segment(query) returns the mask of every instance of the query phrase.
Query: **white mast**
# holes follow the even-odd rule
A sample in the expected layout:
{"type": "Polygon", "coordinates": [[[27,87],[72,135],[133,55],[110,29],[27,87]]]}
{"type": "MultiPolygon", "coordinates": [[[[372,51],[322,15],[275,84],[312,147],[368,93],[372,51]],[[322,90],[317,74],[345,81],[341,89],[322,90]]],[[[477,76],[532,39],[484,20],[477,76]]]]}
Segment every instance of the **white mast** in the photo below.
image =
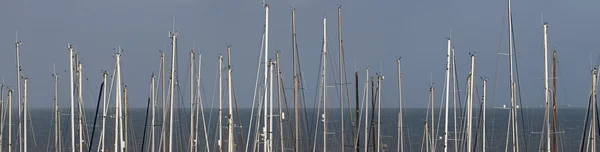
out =
{"type": "Polygon", "coordinates": [[[445,89],[445,117],[444,136],[444,142],[443,149],[444,147],[444,152],[447,152],[448,150],[448,126],[449,120],[448,122],[449,112],[449,86],[450,71],[450,67],[451,43],[451,39],[449,38],[447,38],[447,62],[446,66],[445,89]]]}
{"type": "Polygon", "coordinates": [[[208,140],[208,135],[205,121],[203,104],[201,94],[201,89],[200,85],[201,79],[201,68],[202,58],[202,54],[199,54],[198,66],[197,85],[197,98],[199,101],[199,105],[201,112],[202,116],[203,126],[205,141],[206,147],[205,145],[205,150],[206,152],[210,152],[210,150],[208,140]]]}
{"type": "Polygon", "coordinates": [[[378,78],[378,84],[377,91],[378,89],[377,96],[378,109],[377,132],[377,151],[381,151],[380,147],[381,145],[381,89],[383,88],[381,88],[383,76],[379,75],[378,78]]]}
{"type": "Polygon", "coordinates": [[[486,150],[486,119],[486,102],[487,84],[487,80],[485,79],[483,79],[483,88],[482,105],[483,111],[482,118],[483,116],[482,127],[482,152],[485,152],[486,150]]]}
{"type": "Polygon", "coordinates": [[[268,140],[268,151],[271,152],[273,151],[273,69],[274,63],[275,62],[271,61],[269,63],[269,108],[269,114],[268,119],[269,117],[268,140]]]}
{"type": "Polygon", "coordinates": [[[234,130],[233,111],[233,96],[232,89],[233,91],[232,78],[232,69],[230,53],[230,46],[227,47],[228,64],[228,68],[227,66],[228,72],[228,101],[229,105],[228,124],[228,135],[229,133],[228,140],[228,152],[233,152],[235,151],[234,146],[234,130]]]}
{"type": "MultiPolygon", "coordinates": [[[[22,111],[20,111],[21,109],[21,69],[22,71],[20,64],[20,49],[21,41],[17,41],[15,44],[16,48],[16,55],[17,73],[17,94],[19,109],[19,113],[22,111]]],[[[20,114],[19,115],[20,117],[20,114]]],[[[20,147],[21,149],[21,146],[20,147]]]]}
{"type": "Polygon", "coordinates": [[[264,106],[264,115],[265,119],[263,131],[265,140],[263,142],[265,151],[270,152],[268,147],[270,146],[268,141],[271,140],[266,136],[267,134],[267,111],[268,107],[267,104],[268,100],[267,98],[268,90],[267,86],[268,72],[268,68],[269,64],[268,60],[269,49],[268,45],[269,41],[268,36],[269,38],[269,8],[269,4],[265,4],[265,31],[264,52],[264,84],[263,86],[265,95],[263,96],[264,106]]]}
{"type": "Polygon", "coordinates": [[[344,119],[344,107],[343,98],[344,100],[343,93],[343,85],[345,85],[343,81],[344,71],[344,67],[343,62],[344,58],[343,53],[342,39],[341,26],[341,6],[338,6],[338,38],[339,46],[338,45],[339,52],[339,81],[340,85],[339,90],[340,99],[339,97],[340,103],[340,107],[341,127],[341,152],[344,152],[345,146],[345,139],[344,130],[345,126],[344,119]]]}
{"type": "Polygon", "coordinates": [[[509,43],[509,66],[510,76],[511,96],[510,94],[511,102],[511,115],[512,127],[511,125],[512,131],[512,144],[513,152],[518,152],[519,147],[518,146],[518,128],[517,121],[516,98],[515,85],[513,73],[513,36],[512,17],[511,0],[508,0],[508,11],[509,43]]]}
{"type": "Polygon", "coordinates": [[[106,120],[107,108],[106,101],[106,97],[107,79],[107,75],[106,71],[104,72],[103,73],[103,83],[104,85],[102,89],[103,95],[103,109],[102,124],[101,137],[100,141],[101,145],[100,146],[101,150],[99,151],[104,152],[105,148],[104,149],[105,142],[105,138],[106,138],[105,134],[106,120]]]}
{"type": "Polygon", "coordinates": [[[323,66],[322,73],[323,101],[323,144],[324,144],[323,148],[325,152],[327,151],[327,121],[326,117],[327,117],[326,113],[327,109],[326,110],[327,104],[327,92],[326,69],[327,47],[326,28],[326,17],[323,17],[323,37],[322,56],[322,62],[323,66]]]}
{"type": "Polygon", "coordinates": [[[24,119],[23,124],[24,129],[23,134],[24,142],[22,143],[23,145],[24,152],[27,152],[27,147],[28,143],[27,136],[27,125],[28,115],[27,107],[28,109],[27,100],[27,82],[28,78],[24,78],[23,81],[24,90],[23,105],[24,119]]]}
{"type": "Polygon", "coordinates": [[[178,33],[174,31],[173,32],[169,32],[169,35],[172,40],[172,64],[171,71],[170,98],[170,111],[169,130],[169,152],[172,152],[173,147],[173,143],[172,139],[173,135],[173,109],[174,101],[175,103],[174,96],[175,96],[174,92],[176,80],[175,73],[176,75],[176,67],[175,69],[176,63],[176,56],[177,42],[176,44],[178,33]]]}
{"type": "Polygon", "coordinates": [[[281,151],[285,151],[285,146],[283,132],[284,131],[283,122],[285,118],[285,115],[282,110],[283,106],[282,101],[283,96],[282,93],[282,80],[281,76],[282,74],[280,70],[279,59],[279,51],[276,51],[276,58],[275,60],[277,68],[276,75],[277,73],[277,86],[278,90],[277,94],[278,98],[279,120],[278,122],[279,122],[280,143],[280,147],[281,151]]]}
{"type": "MultiPolygon", "coordinates": [[[[70,110],[71,122],[73,122],[74,119],[75,121],[74,112],[74,95],[73,69],[74,71],[73,62],[73,51],[74,53],[73,46],[70,44],[68,44],[69,53],[70,59],[70,70],[69,68],[70,76],[70,95],[69,93],[71,103],[70,107],[71,109],[70,110]]],[[[71,124],[71,140],[72,140],[71,144],[71,148],[72,152],[75,152],[75,127],[74,123],[69,123],[71,124]]]]}
{"type": "Polygon", "coordinates": [[[369,134],[368,130],[369,126],[369,119],[368,115],[369,109],[368,103],[369,99],[369,89],[368,87],[370,83],[369,82],[369,68],[366,69],[365,92],[365,105],[364,109],[365,113],[365,117],[364,132],[365,130],[364,139],[365,144],[364,148],[365,152],[368,152],[368,140],[369,134]]]}
{"type": "Polygon", "coordinates": [[[195,128],[194,121],[194,97],[194,84],[193,86],[194,78],[194,74],[195,76],[194,69],[194,53],[193,49],[190,53],[190,124],[189,143],[189,151],[193,151],[194,145],[194,126],[195,128]]]}
{"type": "Polygon", "coordinates": [[[471,69],[469,77],[469,84],[470,82],[469,89],[469,95],[467,103],[467,128],[466,132],[467,136],[467,144],[466,149],[467,147],[467,152],[471,152],[472,150],[472,119],[473,113],[472,115],[473,108],[472,110],[473,100],[473,91],[475,87],[474,85],[474,81],[475,73],[474,74],[475,66],[475,55],[473,54],[471,54],[471,69]]]}
{"type": "Polygon", "coordinates": [[[293,53],[293,67],[294,95],[294,112],[295,126],[294,130],[295,130],[294,136],[295,134],[294,145],[294,151],[298,151],[300,150],[299,143],[299,114],[299,106],[298,102],[299,92],[298,93],[299,87],[299,76],[297,72],[297,51],[296,42],[295,21],[295,9],[293,9],[292,12],[292,25],[293,53]]]}
{"type": "Polygon", "coordinates": [[[543,25],[544,45],[544,92],[546,108],[545,114],[546,116],[546,151],[550,151],[551,146],[551,142],[550,138],[551,136],[550,115],[550,104],[549,99],[550,93],[549,86],[548,81],[549,83],[548,76],[548,29],[548,25],[549,24],[545,23],[543,25]]]}
{"type": "Polygon", "coordinates": [[[10,90],[8,92],[8,112],[9,110],[8,119],[8,152],[11,152],[12,150],[12,92],[14,91],[10,90]]]}
{"type": "Polygon", "coordinates": [[[83,135],[84,130],[83,119],[83,111],[82,105],[83,107],[83,100],[82,102],[83,97],[82,92],[82,69],[82,64],[80,63],[78,63],[78,104],[78,109],[79,129],[79,151],[83,151],[84,138],[83,135]]]}
{"type": "Polygon", "coordinates": [[[155,141],[155,108],[156,104],[155,93],[155,77],[154,73],[152,73],[151,80],[151,108],[152,112],[151,125],[151,132],[150,137],[151,135],[150,146],[150,151],[153,152],[155,151],[155,145],[154,147],[155,141]]]}
{"type": "Polygon", "coordinates": [[[401,152],[404,151],[403,144],[404,144],[403,139],[403,107],[402,102],[403,104],[402,91],[402,86],[400,66],[400,58],[398,58],[397,61],[398,82],[398,94],[399,104],[398,123],[398,148],[397,152],[401,152]]]}
{"type": "Polygon", "coordinates": [[[116,59],[116,75],[115,73],[116,81],[116,85],[115,98],[116,102],[115,121],[115,141],[114,151],[116,152],[123,151],[123,146],[121,125],[121,117],[122,119],[121,112],[121,84],[121,80],[120,73],[121,75],[120,62],[120,58],[121,52],[120,47],[118,51],[115,55],[116,59]]]}
{"type": "Polygon", "coordinates": [[[165,52],[162,52],[161,50],[160,60],[161,60],[160,64],[161,74],[160,78],[161,92],[162,104],[161,111],[163,114],[161,126],[161,136],[160,143],[159,147],[162,147],[163,152],[166,152],[166,140],[163,140],[163,138],[166,138],[166,129],[165,124],[167,121],[167,109],[166,111],[167,106],[167,102],[165,92],[166,94],[165,87],[165,52]]]}
{"type": "Polygon", "coordinates": [[[55,125],[55,150],[57,151],[61,151],[61,145],[60,147],[61,142],[60,139],[61,134],[60,127],[60,112],[58,104],[58,76],[56,72],[54,72],[54,80],[55,78],[54,87],[54,108],[55,125]]]}
{"type": "Polygon", "coordinates": [[[222,94],[222,68],[222,55],[220,55],[218,56],[219,64],[218,72],[219,78],[219,89],[218,93],[219,95],[218,99],[219,99],[218,120],[217,124],[218,132],[218,144],[217,142],[218,147],[218,151],[221,152],[222,150],[222,101],[223,103],[222,94]]]}

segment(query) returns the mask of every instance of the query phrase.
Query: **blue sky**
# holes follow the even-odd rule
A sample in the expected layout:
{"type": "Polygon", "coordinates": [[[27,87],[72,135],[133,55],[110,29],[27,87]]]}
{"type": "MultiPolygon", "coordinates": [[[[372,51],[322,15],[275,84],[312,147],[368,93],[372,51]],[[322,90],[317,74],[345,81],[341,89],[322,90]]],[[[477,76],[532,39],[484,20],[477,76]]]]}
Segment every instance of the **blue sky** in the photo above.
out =
{"type": "MultiPolygon", "coordinates": [[[[59,99],[62,106],[68,105],[68,43],[74,44],[85,67],[84,100],[86,106],[94,106],[103,70],[111,71],[114,64],[113,54],[118,46],[123,47],[123,79],[129,88],[130,102],[134,107],[144,107],[148,94],[151,73],[158,71],[160,50],[169,50],[170,44],[168,35],[175,19],[175,29],[180,33],[179,46],[179,77],[183,93],[183,101],[188,105],[188,54],[191,49],[203,54],[203,87],[205,91],[205,101],[212,101],[218,54],[225,54],[226,45],[231,44],[235,86],[240,107],[250,107],[264,16],[264,9],[261,0],[52,0],[0,0],[0,51],[0,74],[4,79],[4,83],[16,89],[15,57],[14,44],[18,30],[18,39],[23,41],[21,56],[23,72],[29,79],[29,100],[32,107],[49,107],[52,103],[53,63],[59,73],[59,99]]],[[[508,104],[508,65],[506,56],[499,56],[498,52],[507,53],[506,1],[476,0],[380,0],[370,1],[348,0],[285,0],[281,1],[271,1],[270,28],[270,52],[281,50],[281,62],[287,86],[291,86],[291,9],[296,7],[297,35],[309,107],[313,102],[321,49],[322,16],[328,16],[328,29],[329,49],[333,59],[337,59],[337,39],[335,23],[338,5],[342,5],[343,31],[348,71],[359,70],[363,82],[365,67],[371,67],[372,73],[381,72],[385,75],[382,96],[383,104],[389,107],[397,107],[395,58],[402,55],[403,82],[406,107],[425,107],[427,103],[429,82],[433,80],[438,100],[443,87],[446,51],[446,37],[451,36],[456,50],[456,57],[460,81],[463,89],[469,66],[469,52],[476,52],[476,77],[485,76],[490,78],[488,102],[495,100],[495,105],[508,104]]],[[[598,18],[600,1],[590,0],[563,1],[559,0],[514,0],[513,5],[514,27],[523,101],[527,105],[538,105],[543,103],[543,80],[542,21],[548,22],[550,47],[558,50],[558,103],[585,106],[590,84],[590,59],[597,65],[598,48],[595,43],[600,40],[595,29],[600,26],[598,18]]],[[[331,107],[337,107],[337,98],[332,97],[331,107]]],[[[476,85],[481,89],[481,80],[477,79],[476,85]]],[[[332,88],[330,96],[337,96],[332,88]]]]}

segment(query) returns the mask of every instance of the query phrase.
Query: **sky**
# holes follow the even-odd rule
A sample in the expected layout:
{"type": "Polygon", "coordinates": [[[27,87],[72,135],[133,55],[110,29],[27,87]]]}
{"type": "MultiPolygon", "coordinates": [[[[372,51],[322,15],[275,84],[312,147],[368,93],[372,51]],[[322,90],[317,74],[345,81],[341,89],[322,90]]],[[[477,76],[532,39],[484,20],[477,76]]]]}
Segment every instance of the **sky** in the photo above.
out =
{"type": "MultiPolygon", "coordinates": [[[[73,44],[80,57],[84,70],[84,103],[86,107],[95,107],[103,70],[112,73],[115,62],[114,54],[119,46],[124,50],[122,54],[122,70],[123,83],[127,85],[131,107],[145,107],[150,89],[150,78],[152,73],[159,73],[160,50],[168,51],[167,59],[171,57],[169,31],[174,29],[179,32],[178,47],[178,74],[181,97],[177,104],[189,105],[189,53],[192,49],[202,54],[202,87],[206,107],[216,107],[214,92],[219,53],[225,55],[226,46],[231,45],[234,84],[239,107],[251,107],[264,19],[264,9],[262,0],[18,0],[2,0],[0,4],[0,75],[5,85],[16,90],[15,39],[21,40],[21,64],[24,76],[28,77],[28,101],[31,107],[50,107],[53,103],[53,70],[59,75],[59,103],[63,108],[69,105],[68,55],[67,44],[73,44]]],[[[273,57],[275,51],[280,50],[280,60],[286,87],[292,88],[292,70],[291,9],[296,8],[297,38],[305,86],[307,107],[314,107],[315,92],[317,83],[322,43],[322,18],[327,17],[328,50],[332,63],[337,63],[338,43],[336,26],[337,6],[342,5],[342,31],[349,79],[353,82],[352,72],[360,71],[361,93],[366,68],[370,67],[372,76],[379,73],[385,76],[382,85],[382,104],[386,107],[398,107],[396,63],[397,57],[402,57],[402,78],[405,107],[426,107],[430,84],[434,85],[436,105],[440,103],[444,82],[447,45],[446,37],[451,37],[453,45],[456,49],[456,63],[462,99],[470,63],[470,53],[476,53],[475,70],[477,96],[481,96],[481,77],[489,77],[488,98],[490,107],[509,103],[508,57],[500,54],[508,52],[507,2],[503,0],[379,0],[372,1],[352,0],[274,0],[266,2],[271,4],[270,17],[269,56],[273,57]]],[[[558,51],[557,101],[559,105],[585,106],[591,82],[590,66],[599,64],[596,30],[600,25],[598,18],[600,1],[592,0],[514,0],[512,4],[516,52],[523,105],[538,106],[544,103],[542,23],[549,22],[549,47],[558,51]]],[[[340,107],[336,89],[329,89],[329,107],[340,107]]],[[[328,83],[334,84],[338,79],[329,72],[328,83]]],[[[337,64],[328,64],[329,68],[337,71],[337,64]]],[[[291,96],[291,89],[286,89],[287,94],[291,96]]]]}

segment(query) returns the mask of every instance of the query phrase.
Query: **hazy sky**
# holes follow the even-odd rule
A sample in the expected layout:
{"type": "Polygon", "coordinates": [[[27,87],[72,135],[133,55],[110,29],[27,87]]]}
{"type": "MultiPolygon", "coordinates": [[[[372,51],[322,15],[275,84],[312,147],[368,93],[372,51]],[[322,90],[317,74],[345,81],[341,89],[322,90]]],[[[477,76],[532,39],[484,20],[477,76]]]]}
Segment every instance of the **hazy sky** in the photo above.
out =
{"type": "MultiPolygon", "coordinates": [[[[74,44],[84,66],[84,101],[87,108],[95,105],[103,69],[112,72],[115,61],[112,54],[119,45],[124,49],[122,57],[123,82],[128,85],[130,103],[135,107],[144,107],[149,92],[150,74],[159,70],[159,50],[170,50],[170,40],[167,33],[172,29],[175,18],[175,28],[180,34],[178,43],[179,73],[182,100],[186,106],[189,101],[189,52],[192,48],[203,54],[202,74],[206,105],[211,107],[217,68],[217,54],[225,54],[226,45],[231,44],[235,86],[238,101],[241,107],[250,107],[251,103],[264,18],[264,9],[261,0],[38,0],[2,0],[0,4],[0,51],[0,70],[5,84],[16,90],[16,79],[14,42],[18,31],[18,39],[23,41],[21,49],[21,60],[23,72],[29,79],[29,101],[31,107],[49,107],[53,101],[53,63],[59,75],[59,99],[62,106],[68,106],[68,43],[74,44]]],[[[469,52],[476,52],[476,84],[481,95],[481,75],[490,78],[488,100],[498,106],[508,103],[508,69],[507,56],[498,55],[498,52],[507,53],[507,41],[506,0],[378,0],[374,1],[354,0],[285,0],[271,2],[270,25],[270,57],[277,50],[281,50],[281,64],[287,87],[291,87],[291,9],[296,7],[297,33],[298,43],[306,87],[306,100],[309,107],[313,106],[322,39],[322,16],[328,16],[328,29],[329,49],[333,63],[337,63],[336,9],[338,4],[342,5],[343,31],[348,71],[360,70],[360,86],[364,80],[365,68],[371,66],[372,73],[381,72],[386,76],[383,85],[382,100],[385,107],[398,107],[395,57],[402,56],[403,83],[406,107],[423,107],[427,105],[429,83],[431,79],[436,87],[436,99],[439,105],[443,85],[446,56],[446,37],[451,35],[456,51],[456,56],[460,85],[463,90],[469,66],[469,52]]],[[[549,23],[550,48],[556,48],[558,52],[558,103],[585,106],[590,84],[590,57],[598,64],[597,29],[600,25],[598,18],[600,1],[594,0],[513,0],[515,37],[520,75],[523,103],[527,105],[543,105],[543,80],[542,19],[549,23]]],[[[336,89],[330,89],[331,108],[339,106],[336,89]]],[[[287,95],[292,95],[291,89],[287,89],[287,95]]],[[[331,83],[337,80],[330,76],[331,83]]]]}

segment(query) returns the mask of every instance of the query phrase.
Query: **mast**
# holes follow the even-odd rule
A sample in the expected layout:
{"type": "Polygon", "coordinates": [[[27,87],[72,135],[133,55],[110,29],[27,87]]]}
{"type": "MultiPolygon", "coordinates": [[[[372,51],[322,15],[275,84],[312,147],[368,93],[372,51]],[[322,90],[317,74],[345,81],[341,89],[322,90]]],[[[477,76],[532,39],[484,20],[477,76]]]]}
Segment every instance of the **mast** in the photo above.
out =
{"type": "Polygon", "coordinates": [[[218,95],[219,93],[218,102],[219,100],[218,117],[217,127],[218,129],[218,144],[217,142],[218,147],[218,151],[221,152],[222,150],[222,105],[223,99],[222,94],[222,63],[223,59],[222,55],[220,55],[218,56],[219,64],[218,72],[219,78],[219,83],[218,81],[219,88],[218,95]]]}
{"type": "Polygon", "coordinates": [[[593,78],[592,83],[593,81],[592,88],[593,92],[592,93],[592,111],[591,116],[592,114],[592,120],[590,128],[590,141],[591,145],[590,149],[592,149],[592,152],[595,152],[596,150],[596,136],[597,114],[597,102],[596,98],[597,86],[598,82],[597,81],[598,76],[598,72],[595,68],[593,71],[593,78]]]}
{"type": "Polygon", "coordinates": [[[365,113],[365,117],[364,132],[365,132],[364,136],[365,148],[364,146],[365,152],[368,152],[368,140],[369,134],[368,130],[369,122],[369,116],[368,118],[369,108],[367,102],[369,99],[369,91],[368,87],[370,83],[369,82],[369,68],[366,69],[365,92],[365,109],[364,107],[365,113]]]}
{"type": "Polygon", "coordinates": [[[124,124],[123,122],[124,128],[123,130],[124,134],[124,151],[127,152],[129,148],[128,142],[129,140],[128,136],[129,116],[129,107],[128,96],[128,92],[127,85],[125,85],[123,90],[124,104],[124,124]]]}
{"type": "Polygon", "coordinates": [[[454,141],[454,146],[455,152],[458,151],[459,146],[458,143],[457,136],[457,132],[458,124],[457,126],[458,114],[457,109],[460,108],[456,103],[458,101],[457,97],[458,97],[457,87],[456,74],[455,55],[455,51],[454,46],[451,51],[451,64],[453,84],[453,102],[454,124],[454,132],[453,130],[454,136],[453,135],[454,141]]]}
{"type": "Polygon", "coordinates": [[[483,111],[482,118],[483,116],[482,129],[482,152],[485,152],[486,150],[486,115],[486,105],[487,83],[487,79],[483,79],[483,88],[482,105],[483,111]]]}
{"type": "MultiPolygon", "coordinates": [[[[104,149],[106,134],[105,136],[106,119],[107,109],[106,100],[106,96],[107,78],[107,74],[105,70],[103,73],[103,84],[104,84],[102,89],[103,95],[103,109],[102,124],[101,139],[100,144],[101,142],[100,148],[101,148],[100,152],[104,152],[105,148],[104,149]]],[[[56,115],[60,115],[59,113],[56,115]]],[[[60,145],[60,142],[59,143],[60,145]]]]}
{"type": "Polygon", "coordinates": [[[78,80],[77,81],[78,83],[77,88],[78,104],[78,108],[79,134],[79,140],[78,138],[79,144],[79,150],[80,152],[83,151],[84,138],[83,135],[84,130],[83,121],[83,110],[82,106],[83,106],[82,83],[82,64],[80,63],[78,63],[77,70],[77,76],[78,80]]]}
{"type": "Polygon", "coordinates": [[[449,88],[450,82],[449,84],[450,72],[450,67],[451,43],[451,39],[449,38],[447,38],[447,58],[445,84],[445,116],[444,135],[444,142],[443,149],[444,147],[444,152],[447,152],[448,150],[448,126],[449,108],[449,97],[450,91],[449,93],[449,88]]]}
{"type": "Polygon", "coordinates": [[[513,152],[518,152],[519,147],[518,146],[518,134],[517,121],[516,98],[515,85],[513,73],[513,53],[514,49],[513,42],[513,36],[512,17],[511,0],[508,0],[508,11],[509,43],[509,63],[510,79],[511,93],[510,97],[511,103],[511,111],[512,111],[510,115],[512,116],[510,121],[512,121],[511,125],[512,131],[512,146],[513,152]]]}
{"type": "Polygon", "coordinates": [[[230,46],[227,47],[228,65],[227,67],[228,71],[228,101],[229,105],[228,124],[228,134],[229,132],[228,141],[228,152],[233,152],[235,151],[234,142],[234,135],[233,106],[233,96],[232,89],[233,91],[232,78],[232,72],[231,57],[230,46]]]}
{"type": "Polygon", "coordinates": [[[200,85],[201,79],[201,68],[202,58],[202,54],[199,54],[198,66],[197,85],[197,99],[199,100],[199,104],[202,116],[203,126],[205,141],[205,146],[206,152],[210,152],[209,144],[208,139],[208,135],[205,121],[203,104],[201,94],[201,89],[200,85]]]}
{"type": "Polygon", "coordinates": [[[360,111],[359,106],[360,108],[359,101],[359,88],[358,84],[359,78],[358,71],[356,71],[355,74],[355,91],[356,113],[356,123],[357,121],[356,130],[356,135],[354,139],[354,143],[355,152],[359,152],[360,150],[360,145],[359,147],[360,139],[360,132],[359,128],[360,124],[359,125],[360,115],[360,111]]]}
{"type": "Polygon", "coordinates": [[[14,91],[9,89],[8,94],[8,114],[9,112],[8,117],[8,152],[11,152],[12,150],[12,98],[12,92],[14,91]]]}
{"type": "Polygon", "coordinates": [[[277,81],[278,95],[277,93],[278,98],[279,118],[279,123],[280,141],[280,145],[281,151],[285,151],[285,147],[283,135],[283,123],[285,115],[282,110],[283,105],[282,102],[282,87],[283,87],[282,83],[280,67],[279,62],[279,51],[276,51],[276,58],[277,74],[277,81]]]}
{"type": "Polygon", "coordinates": [[[274,63],[275,62],[271,61],[269,63],[269,72],[270,70],[269,77],[269,100],[269,117],[268,115],[269,120],[268,137],[269,135],[268,146],[269,144],[268,148],[269,152],[272,152],[273,150],[273,69],[274,63]]]}
{"type": "Polygon", "coordinates": [[[194,84],[193,86],[194,78],[194,74],[195,76],[194,69],[194,54],[193,49],[190,53],[190,125],[189,144],[189,151],[193,151],[194,143],[194,107],[194,84]]]}
{"type": "Polygon", "coordinates": [[[402,102],[403,104],[402,91],[402,86],[400,66],[400,58],[398,58],[397,61],[398,82],[398,95],[399,103],[398,122],[398,148],[397,152],[401,152],[404,151],[403,133],[403,116],[402,118],[403,107],[402,102]]]}
{"type": "Polygon", "coordinates": [[[326,115],[327,108],[326,110],[327,104],[327,91],[326,87],[327,83],[326,78],[326,61],[327,55],[326,57],[327,51],[327,47],[326,28],[326,17],[323,17],[323,37],[322,56],[322,62],[323,66],[322,73],[322,80],[323,102],[323,129],[323,148],[324,152],[328,151],[327,150],[327,113],[326,115]]]}
{"type": "Polygon", "coordinates": [[[55,150],[60,152],[61,150],[61,145],[60,147],[61,140],[60,135],[61,137],[60,128],[60,112],[58,104],[58,76],[56,72],[53,74],[54,78],[54,107],[55,109],[54,114],[55,120],[54,124],[55,128],[55,140],[54,142],[55,146],[55,150]]]}
{"type": "Polygon", "coordinates": [[[173,111],[175,99],[174,100],[175,94],[174,94],[176,79],[175,75],[176,73],[176,67],[175,69],[176,63],[176,57],[177,43],[177,39],[178,33],[174,31],[173,32],[169,32],[169,35],[172,40],[172,59],[170,85],[170,110],[169,131],[169,148],[168,152],[172,152],[173,147],[173,143],[172,139],[173,135],[173,117],[174,113],[173,111]]]}
{"type": "Polygon", "coordinates": [[[472,110],[473,102],[473,94],[475,86],[474,87],[475,67],[475,55],[473,54],[471,54],[471,70],[469,76],[469,95],[467,103],[467,127],[466,131],[467,137],[467,152],[471,152],[472,150],[472,126],[473,108],[472,110]]]}
{"type": "Polygon", "coordinates": [[[341,138],[342,136],[341,143],[341,152],[344,152],[345,146],[345,142],[344,127],[345,129],[344,116],[343,91],[342,86],[344,85],[343,78],[344,69],[343,66],[343,62],[344,58],[343,53],[341,24],[341,6],[338,6],[338,32],[339,48],[338,46],[339,52],[339,81],[340,85],[339,89],[340,101],[340,106],[341,126],[341,138]]]}
{"type": "Polygon", "coordinates": [[[27,144],[28,146],[27,133],[28,131],[26,130],[27,128],[28,113],[27,108],[28,108],[27,95],[27,84],[28,78],[24,78],[23,81],[23,87],[24,85],[23,94],[24,92],[23,101],[23,113],[24,111],[23,118],[24,118],[23,125],[24,129],[23,134],[24,142],[22,143],[23,145],[24,152],[27,152],[27,144]]]}
{"type": "Polygon", "coordinates": [[[377,129],[377,151],[381,151],[380,147],[381,145],[381,90],[382,80],[383,78],[380,74],[378,77],[378,90],[377,94],[378,112],[377,129]]]}
{"type": "Polygon", "coordinates": [[[153,152],[154,152],[155,146],[154,147],[155,140],[154,142],[155,134],[155,108],[156,104],[155,93],[155,77],[154,73],[152,73],[151,80],[151,101],[152,99],[151,104],[152,115],[151,126],[151,138],[150,143],[151,141],[150,147],[151,145],[150,151],[153,152]]]}
{"type": "Polygon", "coordinates": [[[545,111],[546,125],[545,123],[546,129],[546,151],[550,152],[551,145],[551,141],[550,136],[551,136],[550,115],[550,106],[549,97],[550,89],[549,91],[548,68],[548,32],[547,34],[548,27],[547,22],[543,24],[544,45],[544,92],[545,102],[546,106],[545,111]]]}
{"type": "Polygon", "coordinates": [[[120,57],[121,53],[120,47],[118,51],[115,55],[116,57],[116,85],[115,98],[116,102],[115,115],[115,138],[114,143],[115,141],[114,147],[114,151],[116,152],[123,151],[123,147],[122,143],[123,143],[122,139],[121,122],[121,99],[122,101],[121,94],[121,80],[120,57]]]}
{"type": "MultiPolygon", "coordinates": [[[[70,101],[71,103],[70,108],[70,112],[71,120],[70,118],[71,124],[71,140],[72,140],[71,144],[71,148],[72,152],[75,152],[75,126],[73,122],[74,119],[75,121],[74,104],[74,90],[73,69],[74,71],[73,62],[73,51],[74,53],[73,46],[70,44],[68,44],[69,53],[70,59],[70,70],[69,68],[70,76],[70,101]]],[[[20,72],[17,73],[20,75],[20,72]]],[[[17,47],[19,43],[17,43],[17,47]]],[[[116,141],[115,139],[115,143],[116,145],[116,141]]]]}
{"type": "Polygon", "coordinates": [[[266,136],[267,134],[267,118],[266,120],[268,107],[267,104],[268,101],[267,96],[268,92],[267,81],[269,77],[268,78],[268,74],[269,68],[268,70],[269,63],[268,59],[269,49],[268,45],[269,41],[268,36],[269,38],[269,6],[270,8],[269,3],[265,4],[265,28],[264,55],[264,84],[263,86],[265,95],[263,97],[265,103],[264,108],[265,125],[263,129],[263,131],[265,134],[264,138],[266,139],[264,142],[264,150],[268,152],[270,152],[270,147],[269,143],[270,139],[266,136]]]}
{"type": "Polygon", "coordinates": [[[556,63],[557,65],[557,54],[556,49],[553,53],[553,81],[553,91],[552,95],[553,101],[553,134],[553,152],[556,152],[557,150],[557,138],[556,134],[557,126],[557,107],[556,101],[557,89],[556,85],[557,85],[556,81],[557,77],[556,72],[557,68],[556,63]]]}
{"type": "MultiPolygon", "coordinates": [[[[162,104],[161,111],[163,114],[161,126],[161,139],[166,137],[165,128],[166,130],[165,123],[166,121],[167,123],[167,111],[165,110],[167,106],[167,102],[165,92],[165,67],[165,53],[161,51],[160,54],[161,52],[160,60],[161,60],[160,64],[161,74],[160,79],[161,91],[162,95],[161,96],[162,100],[162,104]]],[[[166,140],[161,140],[162,150],[164,152],[166,152],[166,140]]]]}
{"type": "Polygon", "coordinates": [[[297,70],[298,63],[297,58],[298,51],[297,48],[296,40],[295,19],[295,9],[292,9],[292,29],[293,49],[293,75],[294,87],[294,114],[295,124],[294,133],[295,137],[294,142],[294,151],[297,151],[296,152],[300,150],[299,141],[299,135],[300,137],[299,130],[299,100],[299,76],[297,70]]]}

